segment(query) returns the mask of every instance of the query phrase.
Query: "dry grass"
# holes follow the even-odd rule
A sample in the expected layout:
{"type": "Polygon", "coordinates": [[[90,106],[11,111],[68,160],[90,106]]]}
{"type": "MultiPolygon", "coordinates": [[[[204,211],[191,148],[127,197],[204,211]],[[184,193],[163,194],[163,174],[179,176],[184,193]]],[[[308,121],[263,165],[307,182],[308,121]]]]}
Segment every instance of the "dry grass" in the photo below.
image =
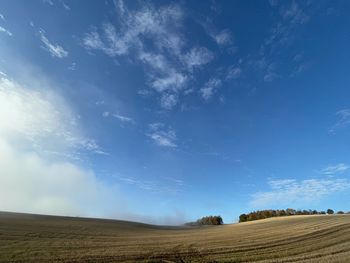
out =
{"type": "Polygon", "coordinates": [[[297,216],[269,219],[230,225],[196,228],[160,227],[142,224],[120,221],[31,215],[8,213],[0,213],[0,262],[133,262],[137,261],[146,262],[350,262],[350,215],[316,216],[297,216]]]}

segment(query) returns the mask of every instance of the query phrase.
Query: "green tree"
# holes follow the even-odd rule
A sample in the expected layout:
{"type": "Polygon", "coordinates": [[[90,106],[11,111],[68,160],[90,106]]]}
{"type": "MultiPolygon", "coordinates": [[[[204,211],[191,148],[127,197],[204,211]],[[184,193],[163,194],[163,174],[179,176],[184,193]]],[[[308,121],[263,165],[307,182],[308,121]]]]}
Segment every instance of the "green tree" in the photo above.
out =
{"type": "Polygon", "coordinates": [[[330,209],[327,209],[327,214],[334,214],[334,210],[330,209]]]}
{"type": "Polygon", "coordinates": [[[239,217],[239,222],[246,222],[248,219],[247,215],[245,214],[241,214],[239,217]]]}

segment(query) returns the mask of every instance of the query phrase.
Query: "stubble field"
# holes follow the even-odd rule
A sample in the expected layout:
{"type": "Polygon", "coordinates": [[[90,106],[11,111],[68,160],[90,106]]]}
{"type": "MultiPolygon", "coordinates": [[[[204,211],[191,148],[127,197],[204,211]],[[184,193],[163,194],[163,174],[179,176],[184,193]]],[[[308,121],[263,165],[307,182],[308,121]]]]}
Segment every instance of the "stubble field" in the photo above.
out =
{"type": "Polygon", "coordinates": [[[350,262],[350,215],[322,215],[282,217],[230,225],[203,227],[163,227],[116,220],[109,220],[63,217],[7,213],[2,212],[0,216],[0,262],[350,262]]]}

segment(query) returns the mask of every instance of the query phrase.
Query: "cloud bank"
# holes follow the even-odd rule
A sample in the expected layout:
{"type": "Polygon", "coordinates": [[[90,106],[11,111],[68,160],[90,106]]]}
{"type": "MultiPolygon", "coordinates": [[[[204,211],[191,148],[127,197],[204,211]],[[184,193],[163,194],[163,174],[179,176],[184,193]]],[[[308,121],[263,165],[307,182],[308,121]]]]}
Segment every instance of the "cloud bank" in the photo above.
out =
{"type": "Polygon", "coordinates": [[[26,87],[2,75],[0,82],[0,210],[63,215],[106,216],[116,210],[114,206],[112,211],[110,204],[115,203],[116,207],[121,200],[115,186],[104,184],[90,169],[84,169],[71,161],[79,159],[81,151],[93,153],[101,151],[98,145],[78,132],[79,128],[73,113],[60,97],[48,87],[37,89],[26,87]]]}
{"type": "Polygon", "coordinates": [[[268,184],[271,190],[263,192],[259,192],[252,195],[252,199],[250,203],[251,206],[257,208],[269,208],[272,206],[278,206],[295,207],[298,205],[303,205],[319,201],[323,198],[332,194],[350,189],[350,181],[347,179],[340,178],[336,179],[310,179],[300,180],[292,179],[270,180],[268,184]]]}

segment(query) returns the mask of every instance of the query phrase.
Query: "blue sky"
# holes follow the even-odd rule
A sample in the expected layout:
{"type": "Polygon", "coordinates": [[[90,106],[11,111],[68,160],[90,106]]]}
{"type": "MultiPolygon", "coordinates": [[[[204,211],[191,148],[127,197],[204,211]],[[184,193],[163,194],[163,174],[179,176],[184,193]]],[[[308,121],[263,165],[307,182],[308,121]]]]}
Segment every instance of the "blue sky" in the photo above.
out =
{"type": "Polygon", "coordinates": [[[237,220],[239,214],[253,210],[275,208],[350,210],[346,201],[350,196],[349,167],[350,104],[349,100],[350,32],[349,4],[345,1],[163,1],[70,1],[66,0],[22,1],[0,1],[0,210],[65,215],[117,218],[164,224],[177,224],[211,214],[221,214],[227,223],[237,220]]]}

